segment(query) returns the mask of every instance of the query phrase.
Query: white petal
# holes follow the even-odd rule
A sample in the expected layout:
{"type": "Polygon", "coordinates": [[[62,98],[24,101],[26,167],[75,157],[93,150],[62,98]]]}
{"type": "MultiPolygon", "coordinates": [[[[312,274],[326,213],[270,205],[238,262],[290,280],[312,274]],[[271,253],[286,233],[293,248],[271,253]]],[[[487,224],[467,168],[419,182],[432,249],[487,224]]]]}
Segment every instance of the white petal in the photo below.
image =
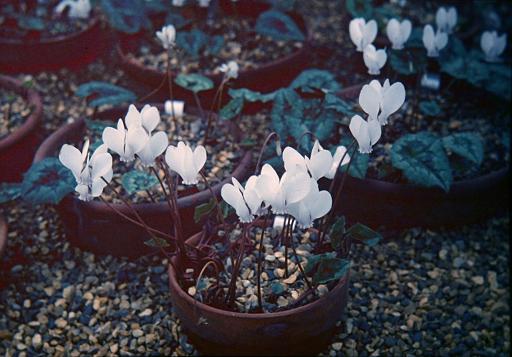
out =
{"type": "Polygon", "coordinates": [[[307,167],[306,162],[303,156],[291,147],[286,147],[283,152],[282,157],[283,157],[284,165],[286,171],[296,171],[297,169],[303,171],[307,171],[307,167]]]}
{"type": "Polygon", "coordinates": [[[131,104],[125,117],[125,120],[126,128],[129,128],[135,126],[140,126],[142,125],[141,120],[141,116],[135,105],[131,104]]]}
{"type": "Polygon", "coordinates": [[[368,124],[365,120],[358,115],[354,115],[351,119],[349,126],[350,131],[358,143],[360,153],[366,153],[371,152],[371,142],[369,133],[368,124]]]}
{"type": "Polygon", "coordinates": [[[377,22],[374,20],[370,20],[366,25],[364,31],[364,42],[363,46],[373,43],[377,35],[378,28],[377,27],[377,22]]]}
{"type": "Polygon", "coordinates": [[[371,146],[375,145],[377,143],[381,136],[382,131],[380,123],[376,120],[369,120],[368,123],[368,132],[371,146]]]}
{"type": "Polygon", "coordinates": [[[315,199],[309,202],[309,209],[311,213],[311,218],[314,220],[324,216],[331,210],[332,206],[332,198],[329,192],[325,190],[320,192],[316,195],[315,199]]]}
{"type": "Polygon", "coordinates": [[[327,150],[323,150],[315,154],[314,154],[308,162],[308,168],[311,175],[315,180],[317,180],[323,177],[330,171],[332,164],[332,157],[331,153],[327,150]]]}
{"type": "Polygon", "coordinates": [[[363,86],[359,95],[359,103],[362,109],[372,118],[377,118],[380,107],[380,101],[381,99],[380,92],[375,89],[375,84],[372,85],[373,81],[368,85],[363,86]]]}
{"type": "Polygon", "coordinates": [[[150,134],[156,127],[159,124],[160,120],[160,115],[158,110],[155,106],[145,105],[142,110],[141,113],[142,121],[142,125],[146,131],[150,134]]]}
{"type": "Polygon", "coordinates": [[[309,193],[310,187],[310,183],[311,179],[309,175],[305,173],[301,172],[295,174],[291,174],[287,172],[281,177],[281,186],[285,195],[286,204],[294,203],[299,201],[303,199],[309,193]]]}
{"type": "Polygon", "coordinates": [[[108,153],[103,153],[95,156],[94,160],[91,160],[91,164],[92,168],[91,172],[92,180],[97,180],[108,173],[108,172],[112,170],[112,156],[108,153]]]}
{"type": "Polygon", "coordinates": [[[388,117],[399,109],[403,104],[405,100],[405,94],[406,96],[405,88],[401,82],[396,82],[385,92],[382,101],[382,112],[380,117],[379,115],[379,120],[381,125],[386,125],[388,117]]]}
{"type": "Polygon", "coordinates": [[[78,149],[71,145],[64,144],[61,149],[59,154],[59,158],[60,162],[72,172],[76,180],[78,181],[81,172],[84,164],[84,161],[82,157],[82,153],[78,149]]]}
{"type": "Polygon", "coordinates": [[[201,145],[199,145],[195,148],[193,156],[194,167],[197,173],[198,172],[203,168],[207,158],[207,154],[205,148],[201,145]]]}
{"type": "MultiPolygon", "coordinates": [[[[102,135],[102,141],[107,145],[109,149],[115,152],[121,156],[124,152],[124,143],[125,135],[124,131],[119,130],[111,127],[104,128],[102,135]]],[[[122,123],[122,119],[118,121],[122,123]]],[[[119,128],[119,123],[118,126],[119,128]]]]}

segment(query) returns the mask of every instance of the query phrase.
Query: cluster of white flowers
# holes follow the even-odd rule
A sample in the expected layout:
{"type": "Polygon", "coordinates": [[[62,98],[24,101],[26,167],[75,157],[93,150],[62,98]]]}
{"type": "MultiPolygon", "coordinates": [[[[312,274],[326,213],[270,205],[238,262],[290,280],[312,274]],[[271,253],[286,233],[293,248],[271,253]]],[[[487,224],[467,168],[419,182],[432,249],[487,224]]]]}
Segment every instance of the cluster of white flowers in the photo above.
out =
{"type": "Polygon", "coordinates": [[[144,166],[154,166],[157,158],[165,152],[165,160],[170,169],[178,174],[186,185],[193,185],[198,183],[198,176],[206,161],[206,149],[199,144],[194,151],[187,143],[180,141],[176,147],[168,145],[168,134],[162,131],[154,132],[161,119],[157,108],[146,104],[140,112],[131,104],[124,119],[119,119],[116,128],[110,127],[105,128],[102,134],[103,144],[95,150],[90,158],[88,152],[89,144],[87,140],[81,152],[73,146],[66,144],[61,148],[59,159],[63,165],[72,171],[77,183],[75,190],[79,193],[79,199],[88,201],[101,195],[107,183],[111,181],[113,173],[112,166],[112,156],[106,151],[110,150],[118,155],[123,162],[133,162],[137,157],[144,166]]]}
{"type": "Polygon", "coordinates": [[[222,187],[221,195],[224,200],[235,209],[240,221],[244,223],[252,222],[254,218],[263,214],[270,208],[274,214],[289,214],[294,217],[300,227],[305,228],[311,227],[316,219],[321,218],[330,211],[332,204],[331,194],[327,191],[320,191],[317,182],[322,177],[333,179],[339,166],[345,165],[351,160],[344,146],[339,146],[333,156],[329,150],[323,149],[319,142],[315,141],[310,157],[303,156],[293,148],[287,146],[282,153],[285,171],[281,178],[270,164],[265,164],[262,168],[260,175],[251,175],[244,188],[234,177],[231,184],[226,184],[222,187]]]}
{"type": "Polygon", "coordinates": [[[364,112],[368,115],[368,120],[364,120],[361,116],[357,115],[353,116],[349,125],[349,129],[359,145],[359,152],[364,154],[371,153],[373,145],[377,143],[381,136],[382,131],[381,126],[387,125],[389,116],[396,112],[403,104],[405,100],[405,88],[402,83],[398,82],[391,85],[387,78],[382,86],[376,79],[362,87],[359,97],[359,103],[364,112]]]}
{"type": "Polygon", "coordinates": [[[441,50],[445,48],[448,43],[448,35],[452,33],[457,23],[457,19],[458,17],[456,7],[451,7],[447,9],[441,6],[437,11],[436,16],[437,31],[435,31],[432,25],[426,25],[423,29],[423,34],[422,39],[424,46],[427,51],[427,57],[438,57],[441,50]]]}
{"type": "Polygon", "coordinates": [[[355,18],[349,22],[349,31],[350,37],[358,52],[363,52],[363,60],[368,69],[368,73],[374,75],[380,74],[380,69],[386,64],[387,56],[385,49],[376,49],[374,45],[372,44],[377,35],[377,24],[375,20],[371,20],[367,22],[362,18],[355,18]]]}
{"type": "Polygon", "coordinates": [[[90,0],[63,0],[57,5],[55,9],[55,13],[60,15],[68,7],[68,18],[74,18],[85,19],[89,18],[92,8],[90,0]]]}

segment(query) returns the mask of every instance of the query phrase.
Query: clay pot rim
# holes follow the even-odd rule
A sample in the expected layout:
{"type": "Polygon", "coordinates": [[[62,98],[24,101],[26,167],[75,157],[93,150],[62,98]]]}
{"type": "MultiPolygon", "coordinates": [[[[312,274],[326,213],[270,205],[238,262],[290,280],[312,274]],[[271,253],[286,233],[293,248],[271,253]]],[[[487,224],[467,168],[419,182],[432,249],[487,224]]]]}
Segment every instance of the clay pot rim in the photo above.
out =
{"type": "MultiPolygon", "coordinates": [[[[262,64],[256,68],[252,68],[247,70],[241,70],[239,73],[239,78],[254,76],[260,72],[269,68],[278,67],[305,56],[308,54],[310,46],[313,40],[313,34],[303,16],[297,12],[289,12],[301,20],[305,34],[305,39],[301,48],[283,57],[262,64]]],[[[148,73],[153,76],[164,76],[166,73],[145,65],[134,57],[128,55],[130,51],[124,51],[121,41],[118,41],[115,46],[116,55],[120,58],[122,66],[130,67],[138,72],[148,73]]],[[[211,74],[206,76],[216,84],[220,83],[223,78],[223,74],[221,72],[216,74],[211,74]]],[[[174,77],[177,73],[175,71],[173,75],[174,77]]]]}
{"type": "MultiPolygon", "coordinates": [[[[205,304],[194,299],[184,291],[177,281],[176,272],[170,263],[168,267],[169,283],[172,287],[179,295],[179,297],[187,301],[187,303],[192,304],[197,308],[201,310],[204,310],[211,314],[215,314],[225,316],[231,318],[235,317],[236,318],[254,320],[264,319],[267,320],[285,317],[308,311],[320,306],[327,297],[335,294],[342,289],[348,284],[350,276],[350,271],[342,278],[337,282],[336,286],[324,295],[316,300],[307,304],[283,311],[258,313],[244,313],[219,309],[205,304]]],[[[186,240],[186,244],[193,245],[200,239],[202,232],[198,232],[186,240]]],[[[172,260],[175,261],[177,257],[173,257],[172,260]]]]}
{"type": "MultiPolygon", "coordinates": [[[[53,157],[53,154],[57,147],[69,140],[70,133],[83,129],[85,125],[85,119],[81,118],[76,121],[63,126],[46,138],[36,152],[33,163],[35,163],[49,157],[53,157]]],[[[231,177],[243,178],[244,173],[248,170],[252,161],[252,155],[251,151],[242,150],[241,158],[231,176],[212,186],[212,190],[217,194],[223,185],[231,182],[231,177]]],[[[187,195],[178,198],[178,204],[180,208],[185,208],[200,204],[207,201],[211,195],[210,190],[207,189],[187,195]]],[[[100,201],[80,201],[75,195],[71,194],[66,196],[63,200],[70,199],[78,204],[82,204],[99,213],[107,215],[112,214],[112,210],[104,203],[100,201]]],[[[132,204],[136,209],[148,212],[159,212],[168,211],[169,209],[166,201],[155,203],[150,202],[132,204]]],[[[131,210],[123,204],[119,203],[111,203],[111,205],[121,212],[127,214],[131,214],[131,210]]],[[[125,107],[116,107],[99,112],[98,114],[118,110],[125,107]]],[[[188,112],[199,112],[195,107],[189,106],[188,112]]],[[[161,110],[163,109],[163,104],[159,104],[155,105],[161,110]]],[[[113,117],[112,121],[114,122],[118,119],[113,117]]],[[[231,121],[225,124],[230,125],[231,121]]]]}
{"type": "Polygon", "coordinates": [[[4,252],[4,250],[7,240],[8,225],[5,219],[1,214],[0,217],[0,259],[1,259],[4,252]]]}
{"type": "Polygon", "coordinates": [[[5,150],[11,146],[17,144],[32,132],[39,124],[41,120],[43,110],[41,97],[34,89],[26,88],[24,87],[22,82],[16,78],[0,74],[0,88],[6,88],[11,90],[22,96],[28,102],[31,107],[32,111],[29,116],[22,125],[2,139],[0,139],[0,151],[5,150]]]}
{"type": "Polygon", "coordinates": [[[88,24],[85,28],[79,31],[67,34],[63,34],[48,38],[38,41],[33,41],[27,42],[22,39],[16,38],[10,38],[0,37],[0,45],[4,44],[13,45],[18,45],[23,47],[37,44],[38,45],[48,45],[57,43],[62,42],[75,40],[80,37],[85,33],[90,31],[96,27],[100,26],[101,20],[99,13],[95,11],[93,11],[88,24]]]}
{"type": "MultiPolygon", "coordinates": [[[[366,178],[362,179],[349,176],[347,180],[371,186],[373,190],[388,194],[392,192],[396,194],[407,195],[423,195],[430,198],[437,196],[441,197],[450,196],[456,197],[470,194],[493,187],[496,183],[505,179],[510,173],[510,168],[507,164],[507,166],[477,177],[456,181],[451,185],[450,190],[446,192],[439,188],[417,186],[409,183],[405,184],[399,184],[371,178],[366,178]]],[[[353,99],[357,97],[362,87],[366,83],[354,85],[343,89],[337,93],[338,97],[345,99],[353,99]]]]}

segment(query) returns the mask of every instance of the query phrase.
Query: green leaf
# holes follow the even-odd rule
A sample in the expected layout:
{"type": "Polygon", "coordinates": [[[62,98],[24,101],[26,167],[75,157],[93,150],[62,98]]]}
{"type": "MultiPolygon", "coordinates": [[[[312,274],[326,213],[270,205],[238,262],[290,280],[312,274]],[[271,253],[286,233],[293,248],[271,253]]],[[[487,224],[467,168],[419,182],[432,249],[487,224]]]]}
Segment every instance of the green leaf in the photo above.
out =
{"type": "Polygon", "coordinates": [[[137,170],[133,170],[128,172],[123,175],[121,180],[123,188],[125,189],[127,193],[131,194],[142,191],[147,190],[158,184],[158,179],[154,176],[148,173],[141,171],[137,170]]]}
{"type": "Polygon", "coordinates": [[[205,47],[208,42],[208,38],[206,34],[202,31],[198,29],[193,29],[190,31],[182,31],[177,33],[176,38],[176,42],[177,46],[185,50],[188,55],[195,59],[199,57],[201,50],[205,47]]]}
{"type": "Polygon", "coordinates": [[[350,261],[346,259],[334,258],[330,258],[326,259],[321,259],[318,265],[316,272],[313,277],[313,284],[325,284],[331,281],[338,280],[342,278],[347,274],[349,270],[351,265],[350,261]]]}
{"type": "Polygon", "coordinates": [[[110,25],[115,29],[124,33],[133,34],[138,32],[143,29],[149,29],[151,26],[151,22],[149,18],[143,0],[100,0],[100,5],[110,25]]]}
{"type": "Polygon", "coordinates": [[[414,134],[408,134],[403,136],[394,143],[391,149],[391,159],[393,166],[403,171],[408,180],[414,183],[428,187],[438,186],[444,190],[448,191],[452,182],[452,174],[449,162],[440,139],[427,131],[414,134]]]}
{"type": "Polygon", "coordinates": [[[93,107],[98,107],[102,105],[115,105],[127,102],[135,102],[137,98],[135,94],[131,91],[122,87],[105,82],[97,81],[92,81],[80,85],[76,90],[75,94],[80,97],[87,97],[91,96],[95,99],[90,100],[89,105],[93,107]]]}
{"type": "Polygon", "coordinates": [[[244,99],[240,97],[236,98],[234,98],[229,102],[220,110],[219,115],[222,120],[230,120],[237,116],[241,113],[244,106],[244,99]]]}
{"type": "Polygon", "coordinates": [[[41,31],[45,29],[46,25],[43,19],[39,18],[40,17],[26,15],[22,15],[18,17],[18,26],[23,29],[28,30],[32,30],[41,31]]]}
{"type": "Polygon", "coordinates": [[[25,174],[21,187],[21,194],[24,200],[34,204],[43,204],[48,203],[57,204],[68,194],[74,191],[75,184],[75,180],[70,170],[63,166],[57,158],[47,158],[33,164],[25,174]]]}
{"type": "Polygon", "coordinates": [[[429,116],[435,117],[441,114],[442,111],[440,107],[435,100],[426,101],[425,99],[425,101],[421,101],[419,104],[419,108],[422,114],[429,116]]]}
{"type": "Polygon", "coordinates": [[[382,235],[368,227],[360,223],[357,223],[349,228],[346,233],[346,236],[366,244],[370,246],[374,246],[382,239],[382,235]]]}
{"type": "Polygon", "coordinates": [[[207,51],[212,55],[217,55],[222,49],[224,45],[224,37],[221,35],[217,35],[213,36],[210,36],[207,43],[207,51]]]}
{"type": "Polygon", "coordinates": [[[295,7],[296,3],[296,0],[269,0],[269,1],[272,5],[274,9],[285,12],[293,11],[295,7]]]}
{"type": "Polygon", "coordinates": [[[412,75],[417,73],[423,71],[426,66],[426,57],[424,53],[420,50],[414,49],[405,49],[401,50],[390,50],[389,60],[392,68],[400,74],[407,75],[412,75]]]}
{"type": "Polygon", "coordinates": [[[280,295],[286,290],[284,285],[277,281],[274,281],[270,286],[273,295],[280,295]]]}
{"type": "Polygon", "coordinates": [[[484,147],[483,140],[480,134],[471,132],[465,132],[463,133],[457,133],[446,136],[442,138],[442,142],[445,148],[446,149],[451,151],[458,155],[463,157],[471,161],[477,165],[479,165],[483,162],[484,154],[484,147]]]}
{"type": "Polygon", "coordinates": [[[92,132],[101,136],[105,128],[109,127],[113,127],[115,125],[113,122],[109,121],[95,120],[85,119],[86,126],[88,130],[92,132]]]}
{"type": "Polygon", "coordinates": [[[329,231],[329,235],[332,249],[337,250],[341,248],[341,243],[342,243],[345,232],[345,216],[341,216],[336,218],[336,220],[332,225],[329,231]]]}
{"type": "Polygon", "coordinates": [[[206,216],[215,209],[216,205],[215,199],[211,198],[207,203],[204,203],[199,205],[195,207],[194,214],[194,221],[196,224],[200,222],[204,216],[206,216]]]}
{"type": "Polygon", "coordinates": [[[153,248],[164,248],[170,246],[170,244],[164,239],[159,237],[155,237],[145,241],[144,244],[145,244],[153,248]]]}
{"type": "Polygon", "coordinates": [[[373,14],[373,9],[372,0],[346,0],[345,3],[346,10],[351,14],[353,18],[362,17],[369,21],[373,14]]]}
{"type": "Polygon", "coordinates": [[[264,12],[258,17],[255,28],[256,32],[262,35],[271,37],[277,40],[290,41],[304,41],[305,37],[299,28],[295,23],[291,17],[282,12],[275,10],[269,10],[264,12]]]}
{"type": "Polygon", "coordinates": [[[1,183],[0,186],[0,204],[8,202],[15,200],[19,197],[21,196],[21,184],[17,183],[1,183]]]}
{"type": "Polygon", "coordinates": [[[331,259],[336,257],[336,252],[327,252],[329,253],[325,253],[314,255],[312,255],[308,257],[307,263],[304,269],[305,274],[311,276],[314,272],[318,266],[318,265],[322,259],[331,259]]]}
{"type": "Polygon", "coordinates": [[[331,73],[325,70],[315,69],[309,69],[304,71],[295,78],[291,84],[290,87],[295,89],[300,88],[303,92],[307,93],[311,93],[317,90],[321,90],[325,92],[336,92],[341,89],[341,85],[335,80],[335,76],[331,73]]]}
{"type": "Polygon", "coordinates": [[[251,102],[261,101],[262,102],[268,102],[274,100],[275,97],[278,91],[273,92],[266,94],[262,94],[262,93],[245,88],[235,89],[230,87],[228,94],[233,98],[242,98],[246,101],[251,102]]]}
{"type": "Polygon", "coordinates": [[[175,81],[181,87],[196,93],[203,91],[213,89],[213,82],[208,78],[199,74],[192,73],[194,74],[182,74],[178,75],[175,81]]]}
{"type": "Polygon", "coordinates": [[[177,13],[168,13],[166,17],[165,23],[167,24],[171,24],[176,28],[174,29],[179,30],[191,23],[191,20],[186,18],[181,15],[177,13]]]}

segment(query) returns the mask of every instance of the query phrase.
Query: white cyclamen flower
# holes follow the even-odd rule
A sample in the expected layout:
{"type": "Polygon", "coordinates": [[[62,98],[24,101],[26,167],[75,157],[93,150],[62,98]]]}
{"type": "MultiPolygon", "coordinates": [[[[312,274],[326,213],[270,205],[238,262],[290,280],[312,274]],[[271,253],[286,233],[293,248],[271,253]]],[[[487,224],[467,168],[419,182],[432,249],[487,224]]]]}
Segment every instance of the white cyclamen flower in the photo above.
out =
{"type": "Polygon", "coordinates": [[[448,41],[448,35],[444,32],[438,30],[435,34],[432,25],[425,25],[423,32],[423,36],[422,38],[425,49],[426,48],[428,57],[439,57],[439,51],[443,49],[447,45],[448,41]]]}
{"type": "Polygon", "coordinates": [[[451,34],[453,30],[457,23],[457,11],[455,7],[451,7],[447,9],[441,6],[437,11],[436,16],[436,25],[439,30],[448,34],[451,34]]]}
{"type": "Polygon", "coordinates": [[[371,20],[366,23],[365,19],[361,18],[356,18],[351,20],[349,26],[349,32],[352,42],[356,45],[357,51],[362,52],[366,46],[372,43],[375,39],[377,35],[377,24],[375,20],[371,20]]]}
{"type": "Polygon", "coordinates": [[[161,30],[156,32],[156,35],[158,39],[161,43],[164,49],[168,49],[173,47],[175,43],[176,35],[176,31],[174,26],[172,25],[165,25],[167,26],[163,26],[161,30]]]}
{"type": "Polygon", "coordinates": [[[238,78],[239,66],[237,62],[233,61],[229,61],[228,63],[224,64],[223,64],[219,67],[219,71],[223,72],[226,78],[229,79],[234,79],[238,78]]]}
{"type": "Polygon", "coordinates": [[[174,111],[174,116],[177,118],[182,118],[184,113],[184,108],[185,102],[183,101],[176,100],[170,101],[172,100],[167,100],[165,103],[165,113],[172,116],[174,111]]]}
{"type": "Polygon", "coordinates": [[[172,5],[176,7],[182,7],[184,5],[185,1],[186,0],[172,0],[172,5]]]}
{"type": "Polygon", "coordinates": [[[486,61],[491,62],[495,62],[499,61],[499,57],[504,51],[506,46],[507,38],[507,34],[505,33],[500,36],[499,37],[496,31],[487,31],[482,34],[480,41],[481,48],[485,55],[486,61]]]}
{"type": "Polygon", "coordinates": [[[388,22],[386,30],[388,38],[392,44],[392,48],[396,50],[400,50],[404,48],[404,45],[410,36],[412,29],[412,25],[410,21],[406,19],[401,22],[393,18],[388,22]]]}
{"type": "MultiPolygon", "coordinates": [[[[331,156],[331,166],[328,172],[323,176],[329,179],[333,179],[336,174],[338,167],[344,166],[350,162],[350,156],[347,152],[347,148],[343,145],[339,145],[336,149],[334,156],[331,156]]],[[[318,152],[322,152],[322,150],[327,151],[330,155],[330,151],[324,150],[318,141],[316,141],[312,151],[318,150],[318,152]],[[314,147],[317,146],[317,148],[314,147]]],[[[313,157],[313,152],[312,155],[313,157]]]]}
{"type": "Polygon", "coordinates": [[[356,140],[358,144],[359,148],[359,152],[363,154],[367,154],[372,152],[372,146],[376,144],[380,138],[381,134],[381,126],[378,121],[379,120],[369,118],[366,122],[362,117],[358,115],[354,115],[351,119],[349,126],[350,131],[356,140]]]}
{"type": "Polygon", "coordinates": [[[109,127],[105,128],[102,135],[102,139],[109,149],[117,153],[120,157],[121,161],[128,162],[135,160],[135,154],[139,153],[144,147],[149,139],[146,131],[140,126],[135,125],[126,127],[122,119],[118,119],[117,128],[109,127]]]}
{"type": "Polygon", "coordinates": [[[99,146],[90,158],[88,151],[89,147],[89,142],[87,139],[81,152],[72,145],[64,144],[61,149],[59,155],[60,162],[72,172],[77,184],[75,190],[79,195],[79,200],[89,201],[101,195],[107,183],[103,179],[110,183],[113,175],[112,166],[112,157],[107,151],[107,147],[104,145],[99,146]]]}
{"type": "Polygon", "coordinates": [[[260,209],[263,201],[256,190],[257,176],[252,175],[248,180],[244,188],[235,177],[232,177],[233,184],[224,184],[221,190],[221,195],[225,202],[226,202],[234,208],[239,218],[240,222],[245,223],[249,223],[253,221],[254,217],[261,213],[260,209]]]}
{"type": "Polygon", "coordinates": [[[303,199],[308,194],[310,187],[309,181],[311,177],[304,171],[285,172],[280,179],[273,167],[266,163],[262,168],[261,173],[258,177],[256,185],[256,189],[259,195],[264,201],[266,206],[272,206],[272,211],[276,214],[283,214],[287,213],[287,206],[303,199]]]}
{"type": "Polygon", "coordinates": [[[382,49],[377,50],[372,44],[365,46],[363,53],[363,59],[365,64],[368,69],[368,73],[372,75],[380,75],[380,69],[385,65],[387,58],[386,50],[382,49]]]}
{"type": "Polygon", "coordinates": [[[368,84],[364,85],[361,90],[359,97],[359,103],[362,109],[368,114],[370,119],[378,119],[380,125],[386,125],[388,121],[389,116],[396,112],[404,103],[406,93],[405,88],[401,82],[396,82],[391,86],[388,78],[384,82],[383,86],[380,85],[379,81],[373,80],[368,84]]]}
{"type": "Polygon", "coordinates": [[[299,202],[293,203],[288,206],[288,211],[296,220],[299,227],[305,229],[313,226],[314,219],[315,220],[322,217],[329,212],[332,206],[332,199],[331,194],[327,191],[319,191],[318,184],[315,179],[311,178],[309,180],[310,189],[306,197],[299,202]]]}
{"type": "Polygon", "coordinates": [[[194,185],[198,183],[198,176],[206,161],[207,157],[206,150],[202,145],[198,145],[193,152],[190,146],[182,141],[180,141],[176,147],[172,146],[168,147],[166,152],[165,159],[171,170],[174,171],[180,175],[185,185],[194,185]]]}
{"type": "Polygon", "coordinates": [[[90,13],[92,9],[91,5],[89,0],[64,0],[59,3],[55,9],[55,13],[60,14],[67,8],[69,8],[68,15],[69,18],[76,18],[85,19],[89,18],[90,13]]]}
{"type": "Polygon", "coordinates": [[[205,8],[209,6],[210,2],[210,0],[198,0],[199,5],[200,7],[204,7],[205,8]]]}
{"type": "Polygon", "coordinates": [[[293,172],[297,171],[310,173],[311,177],[317,180],[327,175],[330,171],[332,164],[332,156],[329,151],[323,149],[318,142],[318,140],[316,140],[312,150],[310,158],[303,156],[297,151],[291,147],[286,147],[284,150],[282,155],[286,172],[293,172]]]}

